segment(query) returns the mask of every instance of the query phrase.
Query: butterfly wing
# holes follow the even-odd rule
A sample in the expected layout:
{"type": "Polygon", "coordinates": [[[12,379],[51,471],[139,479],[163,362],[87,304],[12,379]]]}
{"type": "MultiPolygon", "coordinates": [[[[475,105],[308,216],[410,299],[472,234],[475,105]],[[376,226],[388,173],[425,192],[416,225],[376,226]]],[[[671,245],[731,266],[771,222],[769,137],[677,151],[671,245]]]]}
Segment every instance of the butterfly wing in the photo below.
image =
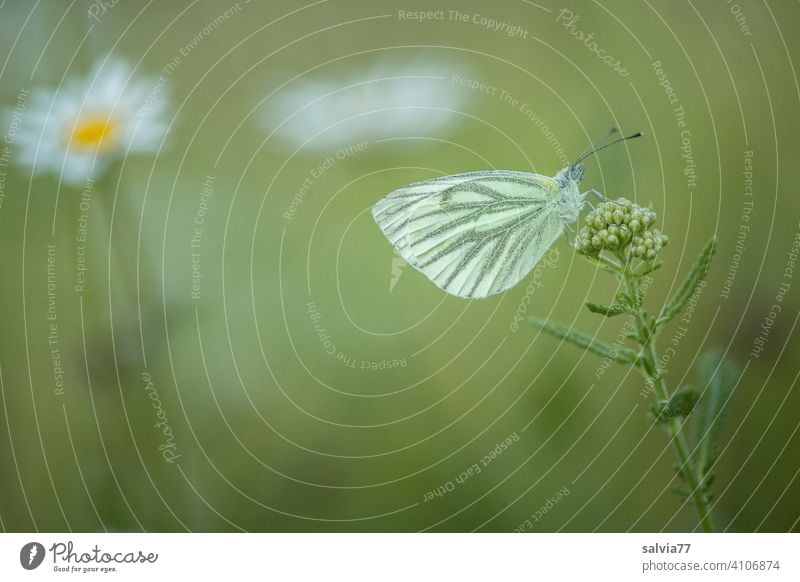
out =
{"type": "Polygon", "coordinates": [[[502,292],[518,283],[531,269],[563,231],[564,223],[559,211],[560,190],[554,178],[524,172],[500,170],[458,174],[410,184],[392,192],[375,205],[372,216],[402,257],[446,292],[463,298],[479,298],[502,292]]]}

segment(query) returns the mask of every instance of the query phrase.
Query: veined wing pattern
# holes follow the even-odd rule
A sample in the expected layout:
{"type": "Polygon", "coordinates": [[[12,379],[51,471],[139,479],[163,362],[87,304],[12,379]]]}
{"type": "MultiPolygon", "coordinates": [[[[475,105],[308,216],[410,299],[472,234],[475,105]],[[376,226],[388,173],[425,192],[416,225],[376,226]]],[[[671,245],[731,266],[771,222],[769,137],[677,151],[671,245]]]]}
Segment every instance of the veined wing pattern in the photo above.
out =
{"type": "Polygon", "coordinates": [[[559,187],[553,178],[531,173],[499,170],[459,174],[413,183],[392,192],[374,206],[373,213],[376,221],[390,241],[404,258],[446,292],[465,298],[478,298],[502,292],[519,282],[531,269],[563,231],[565,225],[558,212],[559,187]]]}

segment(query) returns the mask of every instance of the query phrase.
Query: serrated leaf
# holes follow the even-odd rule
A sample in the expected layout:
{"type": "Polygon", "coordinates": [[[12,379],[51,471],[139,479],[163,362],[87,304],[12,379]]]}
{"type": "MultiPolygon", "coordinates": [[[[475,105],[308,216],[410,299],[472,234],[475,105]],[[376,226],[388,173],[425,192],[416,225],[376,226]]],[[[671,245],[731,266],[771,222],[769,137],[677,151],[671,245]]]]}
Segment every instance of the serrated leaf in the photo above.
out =
{"type": "Polygon", "coordinates": [[[632,306],[633,302],[630,295],[619,289],[615,295],[614,302],[628,306],[632,306]]]}
{"type": "Polygon", "coordinates": [[[740,377],[741,370],[733,361],[724,358],[724,351],[720,348],[715,348],[701,356],[698,365],[698,383],[699,399],[695,408],[694,421],[695,465],[702,474],[706,474],[718,456],[723,421],[735,387],[740,377]]]}
{"type": "Polygon", "coordinates": [[[695,260],[690,271],[675,294],[663,308],[658,318],[659,325],[665,324],[681,311],[693,293],[698,284],[702,281],[707,273],[717,245],[717,239],[713,238],[708,241],[695,260]]]}
{"type": "Polygon", "coordinates": [[[624,305],[617,303],[607,306],[590,302],[586,302],[586,306],[591,312],[604,315],[607,317],[612,317],[626,312],[626,308],[624,305]]]}
{"type": "Polygon", "coordinates": [[[645,291],[641,289],[639,289],[637,293],[636,301],[634,305],[634,306],[637,310],[639,308],[643,305],[645,297],[645,291]]]}
{"type": "Polygon", "coordinates": [[[585,255],[585,257],[591,264],[595,266],[603,269],[613,274],[619,278],[620,273],[609,265],[601,260],[595,257],[589,255],[585,255]]]}
{"type": "Polygon", "coordinates": [[[662,424],[673,418],[689,416],[693,410],[698,400],[699,395],[697,391],[690,387],[683,387],[674,393],[668,401],[660,401],[653,409],[652,413],[656,424],[662,424]]]}
{"type": "Polygon", "coordinates": [[[596,339],[573,328],[557,322],[535,318],[530,318],[531,323],[542,330],[550,334],[594,353],[602,357],[610,359],[622,364],[631,365],[636,365],[638,358],[638,353],[628,348],[620,347],[616,347],[596,339]]]}
{"type": "Polygon", "coordinates": [[[687,499],[690,495],[691,494],[687,491],[678,487],[672,486],[671,488],[670,486],[670,491],[685,499],[687,499]]]}
{"type": "Polygon", "coordinates": [[[647,262],[642,264],[633,274],[636,278],[641,278],[660,268],[663,264],[663,261],[657,260],[658,261],[647,262]]]}

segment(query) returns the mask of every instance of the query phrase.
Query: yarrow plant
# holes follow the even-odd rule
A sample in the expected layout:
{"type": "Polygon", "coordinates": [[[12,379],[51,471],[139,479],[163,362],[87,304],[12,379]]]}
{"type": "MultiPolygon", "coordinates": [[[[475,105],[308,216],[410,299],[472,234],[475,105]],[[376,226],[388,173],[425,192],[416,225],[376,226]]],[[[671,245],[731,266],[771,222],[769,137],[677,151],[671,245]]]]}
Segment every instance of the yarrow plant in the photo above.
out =
{"type": "Polygon", "coordinates": [[[651,210],[640,207],[621,197],[616,201],[605,202],[588,214],[585,220],[586,224],[580,232],[575,246],[579,253],[596,258],[603,250],[616,251],[629,246],[631,257],[642,260],[655,260],[662,247],[668,243],[668,237],[657,230],[651,228],[657,215],[651,210]]]}
{"type": "Polygon", "coordinates": [[[666,384],[666,371],[659,360],[656,340],[660,332],[684,307],[698,286],[702,285],[716,247],[716,239],[711,239],[702,249],[688,274],[674,295],[655,316],[645,309],[645,278],[663,265],[659,255],[670,239],[655,227],[657,216],[651,209],[641,207],[626,199],[620,198],[615,201],[605,201],[588,213],[575,241],[576,251],[592,263],[616,277],[619,287],[610,305],[587,302],[586,306],[591,312],[608,317],[627,315],[630,319],[632,332],[626,335],[634,347],[610,345],[564,324],[533,318],[530,322],[544,331],[619,364],[633,367],[643,375],[648,389],[656,397],[650,413],[655,424],[666,430],[676,455],[676,473],[686,486],[679,493],[691,499],[697,511],[701,527],[708,532],[715,531],[711,515],[713,467],[718,455],[722,419],[740,373],[734,364],[724,359],[721,350],[712,350],[699,359],[697,387],[685,386],[672,390],[666,384]]]}

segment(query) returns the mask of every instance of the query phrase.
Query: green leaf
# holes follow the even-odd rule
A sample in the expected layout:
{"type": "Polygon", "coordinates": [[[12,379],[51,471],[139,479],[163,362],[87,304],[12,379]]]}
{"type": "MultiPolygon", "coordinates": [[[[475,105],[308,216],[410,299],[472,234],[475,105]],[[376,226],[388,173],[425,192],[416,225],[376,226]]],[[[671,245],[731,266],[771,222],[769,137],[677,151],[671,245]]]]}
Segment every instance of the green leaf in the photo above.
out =
{"type": "Polygon", "coordinates": [[[586,302],[586,306],[591,312],[601,314],[607,317],[612,317],[626,312],[627,311],[625,306],[616,302],[610,306],[606,306],[590,302],[586,302]]]}
{"type": "Polygon", "coordinates": [[[661,401],[653,407],[651,412],[656,424],[662,424],[673,418],[688,416],[693,410],[698,400],[699,395],[697,390],[687,386],[680,389],[673,394],[668,401],[661,401]]]}
{"type": "Polygon", "coordinates": [[[697,257],[690,271],[675,294],[663,308],[658,318],[658,324],[662,325],[668,322],[676,315],[681,312],[686,303],[694,292],[696,287],[704,278],[708,271],[711,261],[716,249],[717,243],[716,239],[712,238],[706,244],[697,257]]]}
{"type": "Polygon", "coordinates": [[[658,269],[663,265],[663,261],[658,260],[656,261],[649,261],[642,264],[633,274],[637,278],[641,278],[658,269]]]}
{"type": "MultiPolygon", "coordinates": [[[[670,486],[670,491],[676,494],[682,498],[687,499],[691,496],[690,492],[680,488],[672,486],[671,488],[670,486]]],[[[681,476],[681,471],[677,471],[679,476],[680,474],[681,476]]]]}
{"type": "Polygon", "coordinates": [[[638,310],[643,304],[644,303],[645,295],[645,291],[640,288],[637,293],[636,301],[634,304],[634,308],[638,310]]]}
{"type": "Polygon", "coordinates": [[[702,474],[706,474],[717,458],[724,417],[735,386],[740,378],[740,368],[732,361],[724,358],[724,351],[720,348],[715,348],[701,356],[698,365],[698,387],[700,397],[695,409],[694,420],[695,465],[702,474]]]}
{"type": "Polygon", "coordinates": [[[553,322],[537,318],[530,318],[530,322],[535,326],[548,333],[563,340],[568,341],[579,347],[586,349],[602,357],[610,359],[622,364],[631,365],[636,365],[638,360],[638,353],[628,348],[620,347],[616,347],[596,339],[573,328],[557,322],[553,322]]]}
{"type": "Polygon", "coordinates": [[[593,265],[613,274],[618,277],[620,276],[620,271],[610,265],[599,258],[589,255],[585,255],[585,258],[593,265]]]}

